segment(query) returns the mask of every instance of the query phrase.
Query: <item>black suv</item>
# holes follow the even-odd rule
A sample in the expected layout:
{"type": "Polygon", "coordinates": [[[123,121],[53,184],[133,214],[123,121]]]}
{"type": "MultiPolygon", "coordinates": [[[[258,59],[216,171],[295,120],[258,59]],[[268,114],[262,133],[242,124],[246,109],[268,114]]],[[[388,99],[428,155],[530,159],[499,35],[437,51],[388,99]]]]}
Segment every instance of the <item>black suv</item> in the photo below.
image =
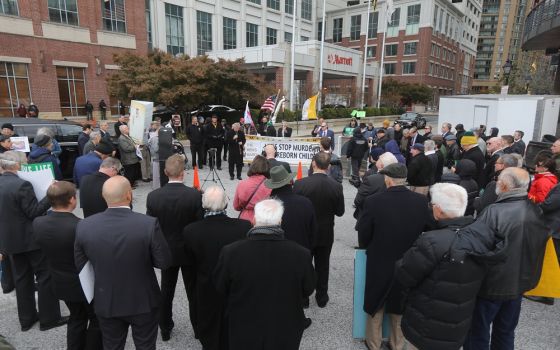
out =
{"type": "Polygon", "coordinates": [[[419,129],[423,129],[427,123],[425,118],[421,114],[413,112],[406,112],[401,115],[399,119],[395,121],[395,124],[400,124],[402,128],[407,128],[416,127],[419,129]]]}
{"type": "Polygon", "coordinates": [[[64,179],[72,179],[75,160],[78,156],[78,146],[77,142],[79,133],[82,131],[82,127],[79,123],[61,120],[51,120],[32,118],[0,118],[0,125],[7,123],[11,123],[14,127],[14,132],[19,136],[27,136],[31,145],[37,132],[40,128],[47,127],[54,131],[56,140],[58,141],[62,149],[62,152],[59,158],[61,163],[60,166],[64,179]]]}

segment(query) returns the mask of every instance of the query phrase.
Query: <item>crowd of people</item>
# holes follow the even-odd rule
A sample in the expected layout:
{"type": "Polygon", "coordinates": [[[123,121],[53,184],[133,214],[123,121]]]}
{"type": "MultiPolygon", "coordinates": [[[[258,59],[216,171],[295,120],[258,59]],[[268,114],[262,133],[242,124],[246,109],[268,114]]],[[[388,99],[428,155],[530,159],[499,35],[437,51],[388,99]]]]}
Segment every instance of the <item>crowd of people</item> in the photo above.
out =
{"type": "MultiPolygon", "coordinates": [[[[342,161],[333,151],[334,133],[322,119],[311,132],[320,139],[321,150],[313,156],[308,176],[296,181],[288,163],[277,160],[274,145],[267,145],[251,162],[244,180],[241,175],[246,125],[242,120],[227,129],[213,116],[207,124],[194,116],[186,132],[191,144],[193,166],[221,167],[222,149],[227,148],[230,178],[238,177],[233,204],[237,217],[227,215],[228,198],[222,186],[209,186],[202,192],[185,185],[185,158],[179,154],[164,157],[158,149],[160,122],[152,122],[142,150],[130,137],[124,116],[114,126],[118,136],[117,149],[107,138],[107,124],[102,122],[98,132],[85,125],[79,142],[82,154],[76,161],[74,182],[56,181],[48,188],[46,197],[37,201],[31,184],[16,175],[25,159],[0,142],[0,220],[0,250],[3,264],[2,285],[15,287],[19,322],[24,333],[38,321],[42,331],[67,324],[68,349],[124,349],[129,326],[137,349],[155,349],[158,330],[164,342],[174,335],[173,301],[180,271],[189,303],[189,319],[195,336],[205,349],[296,349],[312,320],[304,315],[313,294],[317,306],[324,309],[329,303],[330,257],[335,238],[335,218],[346,214],[342,177],[342,161]],[[147,195],[145,215],[132,210],[134,184],[147,169],[166,177],[147,195]],[[89,263],[95,272],[94,301],[89,304],[77,276],[89,263]],[[70,317],[62,317],[58,300],[66,302],[70,317]],[[79,199],[85,219],[74,216],[79,199]],[[209,149],[216,149],[215,164],[207,153],[209,149]],[[154,268],[161,270],[161,283],[157,279],[154,268]],[[38,311],[33,293],[38,292],[38,311]]],[[[371,350],[383,349],[382,324],[386,314],[391,322],[389,345],[393,350],[512,349],[523,294],[536,286],[540,280],[546,244],[551,236],[560,250],[560,204],[557,171],[560,161],[560,140],[536,155],[533,179],[523,167],[525,148],[522,131],[502,136],[496,128],[486,137],[483,128],[467,131],[460,125],[443,124],[439,135],[428,125],[423,134],[415,128],[403,129],[386,121],[380,128],[355,123],[346,156],[351,160],[352,174],[350,181],[358,189],[354,202],[358,246],[366,251],[364,310],[367,314],[365,346],[371,350]],[[365,158],[370,165],[363,175],[360,169],[365,158]]],[[[56,161],[54,138],[42,132],[36,138],[28,161],[56,161]]],[[[273,134],[266,120],[258,134],[273,134]]],[[[549,304],[554,301],[547,298],[531,298],[549,304]]],[[[282,135],[288,137],[287,126],[281,126],[282,135]]]]}

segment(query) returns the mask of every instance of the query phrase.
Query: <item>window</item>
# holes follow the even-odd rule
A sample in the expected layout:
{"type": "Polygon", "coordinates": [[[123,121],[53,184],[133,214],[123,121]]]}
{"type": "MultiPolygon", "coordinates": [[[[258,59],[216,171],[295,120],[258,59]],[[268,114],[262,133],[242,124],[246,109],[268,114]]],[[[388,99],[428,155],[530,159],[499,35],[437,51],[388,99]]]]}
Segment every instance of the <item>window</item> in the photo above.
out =
{"type": "Polygon", "coordinates": [[[247,47],[251,47],[258,46],[258,25],[249,23],[246,23],[246,45],[247,47]]]}
{"type": "Polygon", "coordinates": [[[323,23],[324,22],[321,21],[317,22],[317,40],[320,41],[322,40],[322,29],[323,23]]]}
{"type": "Polygon", "coordinates": [[[309,41],[309,37],[305,36],[302,36],[300,37],[301,41],[309,41]]]}
{"type": "Polygon", "coordinates": [[[259,0],[246,0],[249,2],[260,5],[261,3],[261,1],[259,0]]]}
{"type": "Polygon", "coordinates": [[[431,63],[429,65],[429,75],[431,76],[433,75],[434,65],[435,64],[431,63]]]}
{"type": "Polygon", "coordinates": [[[342,34],[343,22],[343,18],[335,18],[333,21],[333,42],[341,42],[342,40],[342,34]]]}
{"type": "Polygon", "coordinates": [[[60,23],[72,25],[79,25],[78,12],[76,0],[48,0],[48,5],[49,17],[50,21],[60,23]]]}
{"type": "Polygon", "coordinates": [[[438,32],[441,32],[442,30],[442,26],[444,14],[444,11],[442,7],[440,10],[439,21],[438,28],[438,32]]]}
{"type": "Polygon", "coordinates": [[[63,116],[72,116],[85,115],[86,92],[85,89],[85,72],[84,68],[66,67],[58,67],[56,68],[61,111],[63,116]]]}
{"type": "Polygon", "coordinates": [[[350,40],[359,40],[360,38],[361,24],[361,15],[351,16],[350,36],[350,40]]]}
{"type": "Polygon", "coordinates": [[[166,3],[165,4],[166,30],[166,38],[167,52],[173,55],[182,54],[184,53],[183,11],[182,7],[166,3]]]}
{"type": "Polygon", "coordinates": [[[417,54],[417,50],[418,42],[410,42],[404,44],[404,55],[415,55],[417,54]]]}
{"type": "Polygon", "coordinates": [[[413,35],[418,33],[419,29],[420,11],[421,7],[420,3],[415,5],[409,6],[407,8],[407,17],[406,34],[409,35],[413,35]]]}
{"type": "Polygon", "coordinates": [[[394,37],[398,36],[399,31],[400,19],[400,8],[396,8],[391,17],[391,19],[388,25],[387,32],[387,37],[394,37]]]}
{"type": "Polygon", "coordinates": [[[369,38],[375,38],[377,37],[378,23],[378,12],[375,12],[370,14],[369,18],[368,37],[369,38]]]}
{"type": "Polygon", "coordinates": [[[212,14],[201,11],[197,11],[197,55],[203,55],[207,52],[212,51],[212,14]]]}
{"type": "Polygon", "coordinates": [[[435,27],[437,27],[438,11],[439,7],[436,5],[435,4],[435,8],[433,16],[433,24],[432,24],[434,32],[437,28],[435,27]]]}
{"type": "Polygon", "coordinates": [[[267,7],[272,8],[270,9],[280,10],[280,0],[267,0],[267,7]]]}
{"type": "Polygon", "coordinates": [[[27,64],[18,63],[0,62],[0,117],[11,117],[18,116],[15,114],[20,103],[27,105],[31,102],[29,85],[28,70],[27,64]]]}
{"type": "Polygon", "coordinates": [[[385,63],[384,66],[384,70],[386,75],[394,75],[396,72],[396,63],[385,63]]]}
{"type": "Polygon", "coordinates": [[[277,30],[272,28],[267,28],[266,31],[266,45],[273,45],[277,44],[277,30]]]}
{"type": "Polygon", "coordinates": [[[403,74],[414,74],[415,72],[416,62],[403,62],[403,74]]]}
{"type": "Polygon", "coordinates": [[[398,44],[390,44],[385,46],[385,56],[396,56],[397,54],[398,48],[398,44]]]}
{"type": "Polygon", "coordinates": [[[151,1],[149,0],[145,0],[145,13],[146,21],[147,37],[148,49],[152,51],[153,45],[152,37],[151,18],[151,1]]]}
{"type": "Polygon", "coordinates": [[[284,32],[284,41],[287,42],[291,43],[292,41],[292,37],[293,39],[292,33],[288,32],[284,32]]]}
{"type": "Polygon", "coordinates": [[[294,0],[285,0],[285,13],[289,14],[293,14],[294,12],[294,0]]]}
{"type": "Polygon", "coordinates": [[[376,56],[376,46],[368,46],[367,49],[367,56],[368,58],[372,58],[376,56]]]}
{"type": "Polygon", "coordinates": [[[224,17],[223,20],[223,32],[224,42],[223,46],[224,50],[233,49],[237,48],[236,42],[237,34],[236,27],[237,27],[235,19],[224,17]]]}
{"type": "Polygon", "coordinates": [[[308,20],[311,20],[312,16],[312,0],[302,0],[301,7],[301,18],[308,20]]]}
{"type": "Polygon", "coordinates": [[[8,15],[13,15],[17,16],[18,14],[18,5],[17,0],[0,0],[0,13],[8,15]]]}
{"type": "Polygon", "coordinates": [[[445,27],[444,34],[448,35],[449,22],[449,18],[450,18],[449,14],[446,14],[445,27]]]}
{"type": "Polygon", "coordinates": [[[101,0],[102,4],[102,17],[104,25],[104,29],[110,31],[117,32],[126,33],[125,6],[125,0],[101,0]]]}

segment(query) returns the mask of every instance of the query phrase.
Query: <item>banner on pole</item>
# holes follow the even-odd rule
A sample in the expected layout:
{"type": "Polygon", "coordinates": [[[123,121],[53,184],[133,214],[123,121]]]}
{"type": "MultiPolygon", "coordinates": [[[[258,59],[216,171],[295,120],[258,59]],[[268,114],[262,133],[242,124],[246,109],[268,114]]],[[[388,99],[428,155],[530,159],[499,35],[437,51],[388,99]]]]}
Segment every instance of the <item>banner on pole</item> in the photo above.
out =
{"type": "Polygon", "coordinates": [[[318,94],[307,99],[304,104],[302,108],[302,121],[311,120],[316,120],[317,118],[316,105],[318,97],[318,94]]]}
{"type": "Polygon", "coordinates": [[[244,149],[244,154],[243,161],[250,164],[256,155],[261,155],[263,150],[266,145],[272,144],[276,146],[277,153],[276,160],[283,161],[295,166],[301,161],[302,165],[309,166],[314,155],[320,151],[320,138],[286,138],[246,135],[246,143],[244,149]]]}

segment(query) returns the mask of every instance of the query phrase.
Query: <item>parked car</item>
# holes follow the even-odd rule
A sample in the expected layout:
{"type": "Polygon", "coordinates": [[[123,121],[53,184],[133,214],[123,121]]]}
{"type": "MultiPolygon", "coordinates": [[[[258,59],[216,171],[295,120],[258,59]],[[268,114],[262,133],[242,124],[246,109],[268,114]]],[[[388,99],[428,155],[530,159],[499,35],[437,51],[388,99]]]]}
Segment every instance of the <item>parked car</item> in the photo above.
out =
{"type": "Polygon", "coordinates": [[[82,129],[81,125],[74,122],[62,120],[51,120],[32,118],[0,118],[0,124],[9,123],[13,124],[15,133],[19,136],[27,136],[31,145],[33,142],[37,132],[40,128],[47,127],[54,131],[56,140],[58,141],[62,149],[62,152],[59,158],[61,163],[61,169],[64,179],[72,179],[74,163],[78,155],[78,136],[82,129]]]}
{"type": "Polygon", "coordinates": [[[238,122],[243,115],[243,111],[240,111],[225,105],[204,105],[199,108],[189,113],[192,116],[196,115],[201,116],[205,118],[210,117],[214,114],[216,114],[220,120],[221,119],[225,118],[230,126],[234,122],[238,122]]]}
{"type": "Polygon", "coordinates": [[[423,115],[413,112],[406,112],[401,115],[400,118],[395,121],[395,125],[397,123],[401,125],[401,127],[405,128],[416,127],[419,129],[423,129],[425,126],[427,122],[423,115]]]}

